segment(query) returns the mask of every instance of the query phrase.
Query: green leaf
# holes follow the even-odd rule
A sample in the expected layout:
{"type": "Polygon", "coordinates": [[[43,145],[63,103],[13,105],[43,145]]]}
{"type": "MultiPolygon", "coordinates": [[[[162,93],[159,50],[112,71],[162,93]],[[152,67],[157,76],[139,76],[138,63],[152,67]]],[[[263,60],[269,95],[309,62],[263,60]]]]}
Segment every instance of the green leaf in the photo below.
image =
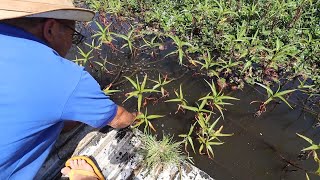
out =
{"type": "Polygon", "coordinates": [[[181,102],[181,100],[179,99],[171,99],[169,100],[164,101],[166,102],[181,102]]]}
{"type": "Polygon", "coordinates": [[[209,145],[220,145],[224,144],[224,142],[208,142],[209,145]]]}
{"type": "Polygon", "coordinates": [[[141,112],[141,108],[142,100],[143,96],[142,98],[142,94],[138,94],[138,112],[141,112]]]}
{"type": "Polygon", "coordinates": [[[207,100],[205,98],[203,101],[202,99],[201,105],[200,103],[199,109],[203,109],[206,104],[207,104],[207,100]]]}
{"type": "Polygon", "coordinates": [[[310,180],[310,179],[307,173],[306,174],[306,179],[309,180],[310,180]]]}
{"type": "Polygon", "coordinates": [[[187,137],[190,144],[194,153],[196,153],[195,150],[192,138],[191,137],[187,137]]]}
{"type": "Polygon", "coordinates": [[[313,144],[313,141],[309,138],[300,134],[296,133],[297,135],[305,140],[311,144],[313,144]]]}
{"type": "Polygon", "coordinates": [[[278,96],[278,98],[279,98],[284,102],[292,109],[294,108],[288,103],[290,102],[287,102],[287,100],[281,96],[278,96]]]}
{"type": "Polygon", "coordinates": [[[248,69],[250,66],[251,68],[252,62],[251,61],[247,61],[244,67],[241,72],[242,73],[248,69]]]}
{"type": "Polygon", "coordinates": [[[316,150],[320,149],[320,146],[318,145],[312,145],[306,148],[302,149],[302,151],[316,150]]]}
{"type": "Polygon", "coordinates": [[[235,100],[241,100],[239,99],[234,97],[228,96],[219,96],[220,99],[224,99],[235,100]]]}
{"type": "Polygon", "coordinates": [[[137,83],[132,80],[132,79],[126,76],[124,76],[128,81],[129,79],[129,82],[133,85],[135,89],[138,89],[137,83]]]}
{"type": "Polygon", "coordinates": [[[204,147],[204,143],[203,145],[202,143],[199,149],[199,154],[202,154],[202,151],[204,147]]]}
{"type": "MultiPolygon", "coordinates": [[[[210,145],[206,145],[207,151],[208,149],[211,154],[213,159],[214,156],[214,153],[210,145]]],[[[208,155],[210,157],[211,157],[209,153],[208,155]]]]}
{"type": "Polygon", "coordinates": [[[164,117],[164,115],[151,115],[147,116],[147,119],[154,119],[164,117]]]}
{"type": "Polygon", "coordinates": [[[141,90],[144,90],[146,83],[147,78],[147,74],[145,74],[144,79],[141,86],[141,90]]]}
{"type": "Polygon", "coordinates": [[[272,96],[274,94],[272,90],[268,87],[260,83],[256,83],[258,82],[254,83],[257,84],[262,87],[267,91],[268,95],[268,97],[272,96]]]}
{"type": "Polygon", "coordinates": [[[214,123],[212,124],[211,125],[209,129],[209,131],[212,131],[214,127],[215,127],[219,120],[220,120],[221,116],[220,117],[216,119],[214,123]]]}
{"type": "Polygon", "coordinates": [[[293,90],[286,90],[279,92],[273,95],[276,96],[274,97],[282,96],[286,94],[291,93],[297,90],[295,89],[291,89],[293,90]]]}
{"type": "Polygon", "coordinates": [[[199,110],[199,109],[195,107],[183,105],[180,106],[183,108],[191,111],[198,112],[199,110]]]}

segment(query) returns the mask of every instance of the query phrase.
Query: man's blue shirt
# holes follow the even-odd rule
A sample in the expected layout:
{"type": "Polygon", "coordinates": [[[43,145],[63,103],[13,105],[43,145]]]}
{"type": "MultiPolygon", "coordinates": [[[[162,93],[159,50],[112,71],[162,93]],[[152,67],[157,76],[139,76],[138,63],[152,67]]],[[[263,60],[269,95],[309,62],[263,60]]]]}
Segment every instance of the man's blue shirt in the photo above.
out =
{"type": "Polygon", "coordinates": [[[116,115],[117,105],[112,102],[109,97],[104,95],[99,86],[92,76],[81,67],[65,59],[60,56],[44,42],[21,29],[0,23],[0,155],[0,179],[33,179],[48,155],[60,133],[63,126],[63,120],[70,120],[79,121],[97,128],[102,127],[108,124],[116,115]]]}

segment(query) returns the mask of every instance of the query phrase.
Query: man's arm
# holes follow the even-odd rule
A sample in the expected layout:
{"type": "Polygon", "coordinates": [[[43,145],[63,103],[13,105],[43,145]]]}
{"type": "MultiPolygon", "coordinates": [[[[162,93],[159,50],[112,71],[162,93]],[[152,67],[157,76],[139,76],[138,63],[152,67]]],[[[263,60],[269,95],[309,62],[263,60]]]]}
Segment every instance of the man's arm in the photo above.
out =
{"type": "Polygon", "coordinates": [[[136,117],[136,113],[131,113],[127,111],[127,110],[122,107],[118,105],[116,116],[113,119],[108,125],[114,128],[124,128],[132,124],[136,117]]]}

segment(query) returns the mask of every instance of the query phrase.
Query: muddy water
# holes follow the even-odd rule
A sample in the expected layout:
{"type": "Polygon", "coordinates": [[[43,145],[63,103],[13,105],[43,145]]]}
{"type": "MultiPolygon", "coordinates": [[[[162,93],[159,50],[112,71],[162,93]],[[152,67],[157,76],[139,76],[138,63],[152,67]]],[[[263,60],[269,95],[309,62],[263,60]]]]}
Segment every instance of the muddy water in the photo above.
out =
{"type": "MultiPolygon", "coordinates": [[[[313,169],[317,168],[316,164],[311,161],[302,161],[297,158],[301,149],[307,145],[304,141],[297,137],[296,132],[306,135],[315,139],[319,140],[319,129],[313,127],[315,118],[306,114],[301,115],[301,109],[291,110],[284,104],[277,105],[272,111],[273,105],[268,106],[268,109],[273,112],[267,112],[258,118],[253,117],[257,107],[250,105],[251,101],[265,98],[255,89],[249,86],[243,90],[231,94],[241,100],[228,107],[225,113],[225,119],[219,123],[225,126],[224,133],[234,133],[233,137],[224,138],[225,144],[221,146],[214,147],[215,157],[212,161],[205,156],[194,155],[195,165],[217,179],[238,179],[242,180],[251,179],[263,179],[267,180],[280,179],[297,180],[304,179],[305,173],[298,168],[313,169]]],[[[157,114],[166,114],[166,117],[155,121],[158,132],[163,132],[175,135],[188,132],[190,125],[194,118],[194,113],[182,113],[174,114],[176,108],[166,104],[157,106],[152,113],[157,114]],[[168,115],[166,112],[172,112],[168,115]]],[[[187,99],[199,99],[199,92],[208,92],[204,83],[194,78],[187,77],[181,80],[184,85],[184,89],[188,89],[187,95],[187,99]]],[[[176,83],[175,88],[179,88],[176,83]]]]}
{"type": "MultiPolygon", "coordinates": [[[[220,125],[224,125],[224,133],[235,133],[232,137],[221,138],[226,144],[214,147],[215,156],[213,160],[209,159],[208,156],[190,153],[194,158],[195,165],[206,172],[210,175],[218,180],[227,180],[231,179],[248,180],[274,180],[278,179],[293,180],[298,180],[305,179],[305,170],[313,171],[318,167],[311,159],[303,160],[299,156],[300,150],[307,146],[307,143],[296,135],[297,132],[307,136],[318,142],[320,138],[319,128],[315,127],[317,121],[315,116],[302,112],[301,104],[307,98],[301,94],[297,93],[291,96],[290,101],[298,106],[293,110],[283,103],[279,104],[271,104],[267,106],[267,112],[258,117],[253,117],[257,109],[257,104],[249,104],[255,100],[264,100],[263,90],[247,85],[243,91],[230,92],[231,95],[240,99],[240,101],[233,101],[234,106],[226,106],[225,119],[220,121],[220,125]]],[[[179,66],[175,57],[163,59],[164,55],[170,52],[170,42],[165,44],[168,48],[151,59],[150,52],[141,52],[135,58],[126,54],[112,51],[111,48],[104,47],[102,54],[107,57],[109,61],[119,66],[106,65],[108,69],[114,72],[101,74],[96,67],[92,69],[86,66],[89,72],[92,73],[99,83],[103,86],[113,81],[115,77],[127,75],[139,75],[141,80],[143,75],[147,72],[150,79],[158,79],[158,73],[168,74],[169,78],[178,78],[165,88],[170,92],[170,98],[174,98],[174,90],[178,90],[181,83],[187,101],[192,105],[201,97],[209,92],[208,85],[204,82],[202,77],[195,75],[187,69],[179,66]],[[121,70],[120,74],[116,73],[121,70]]],[[[148,114],[154,114],[165,115],[165,117],[154,121],[153,122],[159,136],[163,133],[167,134],[176,135],[187,133],[191,125],[194,121],[194,113],[190,112],[183,113],[181,112],[175,113],[178,106],[174,103],[168,103],[162,102],[167,99],[160,99],[154,106],[152,101],[148,101],[147,106],[148,110],[148,114]]],[[[125,97],[125,93],[132,91],[132,87],[127,83],[120,83],[114,87],[123,91],[111,97],[120,105],[125,97]]],[[[125,107],[131,110],[136,110],[136,99],[131,99],[123,104],[125,107]]],[[[310,179],[316,179],[320,177],[310,175],[310,179]]],[[[74,59],[74,52],[67,57],[74,59]]],[[[96,56],[92,61],[99,60],[96,56]]],[[[316,112],[320,112],[317,108],[316,112]]],[[[84,45],[82,48],[86,49],[84,45]]]]}

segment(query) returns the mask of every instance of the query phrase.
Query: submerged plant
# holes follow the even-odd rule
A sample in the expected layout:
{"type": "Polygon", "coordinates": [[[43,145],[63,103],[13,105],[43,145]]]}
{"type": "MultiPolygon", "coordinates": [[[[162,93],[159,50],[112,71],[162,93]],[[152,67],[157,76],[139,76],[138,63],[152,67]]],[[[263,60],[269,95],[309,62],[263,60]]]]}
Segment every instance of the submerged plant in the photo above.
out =
{"type": "Polygon", "coordinates": [[[168,78],[166,74],[162,79],[160,74],[159,73],[158,80],[150,80],[156,83],[153,87],[152,89],[158,89],[160,86],[160,90],[163,97],[166,96],[168,96],[169,95],[167,91],[164,88],[165,85],[169,84],[172,80],[168,80],[166,79],[168,78]]]}
{"type": "Polygon", "coordinates": [[[188,133],[186,134],[180,134],[179,137],[184,138],[182,142],[184,143],[185,150],[187,153],[189,157],[189,153],[187,149],[187,146],[190,144],[194,153],[196,153],[192,137],[192,133],[194,133],[194,130],[196,123],[192,125],[191,126],[188,133]]]}
{"type": "Polygon", "coordinates": [[[141,108],[143,96],[143,93],[159,92],[158,90],[152,89],[147,89],[146,87],[147,77],[147,73],[144,77],[144,79],[141,84],[139,81],[138,76],[136,76],[136,82],[130,78],[129,77],[125,77],[131,84],[135,89],[135,91],[130,92],[126,94],[127,98],[122,102],[124,102],[133,97],[137,97],[138,99],[138,112],[141,112],[141,108]]]}
{"type": "Polygon", "coordinates": [[[137,152],[143,156],[144,164],[145,164],[148,171],[155,171],[159,170],[173,166],[180,167],[181,163],[185,162],[186,158],[183,154],[180,147],[181,143],[179,142],[173,142],[171,137],[164,135],[163,136],[162,140],[157,140],[155,136],[153,136],[150,134],[144,134],[140,137],[142,144],[140,147],[141,149],[137,152]]]}
{"type": "Polygon", "coordinates": [[[202,113],[198,113],[197,120],[197,122],[200,126],[200,131],[197,132],[198,140],[200,144],[199,151],[200,154],[203,154],[203,150],[205,149],[207,154],[209,158],[213,158],[214,157],[214,153],[212,147],[212,146],[221,145],[224,143],[218,138],[222,137],[231,136],[234,134],[225,134],[221,133],[223,126],[222,126],[217,130],[214,129],[216,126],[220,118],[217,118],[212,124],[210,123],[211,115],[206,115],[202,113]]]}
{"type": "Polygon", "coordinates": [[[309,143],[311,146],[308,147],[301,150],[302,151],[304,152],[309,151],[312,153],[314,160],[318,165],[318,168],[315,173],[316,174],[319,176],[320,176],[320,160],[316,151],[320,149],[320,144],[316,144],[309,138],[300,134],[296,133],[297,135],[309,143]]]}
{"type": "Polygon", "coordinates": [[[194,47],[189,42],[185,42],[181,40],[178,36],[170,35],[171,34],[167,35],[172,39],[176,46],[177,50],[174,51],[166,55],[167,56],[169,56],[173,54],[178,54],[179,62],[180,66],[181,65],[183,64],[183,59],[185,52],[184,54],[184,49],[183,49],[185,46],[190,47],[194,47]]]}
{"type": "Polygon", "coordinates": [[[211,90],[210,94],[209,92],[205,97],[200,98],[200,100],[206,100],[208,101],[208,105],[211,106],[212,109],[217,108],[220,113],[224,119],[223,109],[224,110],[223,106],[226,105],[233,105],[230,103],[224,101],[229,100],[240,100],[236,98],[231,96],[227,96],[222,93],[222,91],[220,91],[218,92],[213,81],[212,80],[211,84],[207,81],[205,80],[206,82],[209,86],[211,90]]]}
{"type": "Polygon", "coordinates": [[[112,85],[112,83],[110,84],[104,89],[103,88],[103,92],[107,95],[109,95],[109,96],[113,94],[113,93],[120,92],[120,90],[117,90],[111,89],[112,85]]]}
{"type": "Polygon", "coordinates": [[[148,115],[147,112],[147,108],[145,112],[146,113],[141,113],[136,117],[136,121],[138,121],[131,127],[135,128],[138,127],[143,124],[145,124],[144,130],[145,134],[147,132],[147,128],[150,127],[153,131],[157,131],[156,130],[150,121],[151,120],[159,118],[164,117],[163,115],[148,115]]]}
{"type": "Polygon", "coordinates": [[[133,34],[135,30],[133,27],[132,27],[130,31],[125,35],[121,34],[111,33],[114,35],[125,40],[126,42],[121,48],[127,47],[127,45],[131,53],[133,53],[133,48],[134,48],[133,44],[134,38],[134,34],[133,34]]]}
{"type": "MultiPolygon", "coordinates": [[[[266,111],[266,105],[273,101],[277,99],[279,99],[286,103],[292,110],[293,108],[289,103],[284,97],[284,95],[291,93],[297,90],[295,89],[293,89],[281,91],[280,90],[281,88],[279,83],[278,89],[277,89],[275,93],[269,86],[266,86],[260,83],[255,83],[258,85],[263,88],[267,91],[267,96],[268,96],[266,100],[262,102],[261,103],[258,112],[255,114],[258,116],[262,115],[260,114],[266,111]]],[[[253,101],[250,103],[257,102],[261,102],[259,101],[253,101]]]]}
{"type": "Polygon", "coordinates": [[[100,44],[100,45],[103,44],[111,44],[114,39],[113,38],[111,35],[112,35],[112,31],[111,33],[110,30],[109,31],[111,25],[113,24],[111,23],[105,27],[102,26],[99,22],[95,21],[95,23],[97,26],[99,30],[93,35],[92,34],[92,38],[96,38],[97,37],[100,44]]]}
{"type": "Polygon", "coordinates": [[[183,112],[182,106],[187,106],[187,102],[184,98],[184,96],[182,90],[182,85],[180,84],[179,92],[178,92],[175,90],[174,92],[177,98],[171,99],[164,102],[178,102],[178,108],[176,112],[176,113],[180,110],[182,110],[183,112]]]}
{"type": "Polygon", "coordinates": [[[77,47],[78,49],[78,53],[83,57],[79,58],[76,55],[76,59],[72,61],[78,64],[79,65],[84,66],[88,61],[94,57],[95,56],[92,56],[93,49],[89,50],[91,51],[86,52],[79,47],[77,47]]]}

